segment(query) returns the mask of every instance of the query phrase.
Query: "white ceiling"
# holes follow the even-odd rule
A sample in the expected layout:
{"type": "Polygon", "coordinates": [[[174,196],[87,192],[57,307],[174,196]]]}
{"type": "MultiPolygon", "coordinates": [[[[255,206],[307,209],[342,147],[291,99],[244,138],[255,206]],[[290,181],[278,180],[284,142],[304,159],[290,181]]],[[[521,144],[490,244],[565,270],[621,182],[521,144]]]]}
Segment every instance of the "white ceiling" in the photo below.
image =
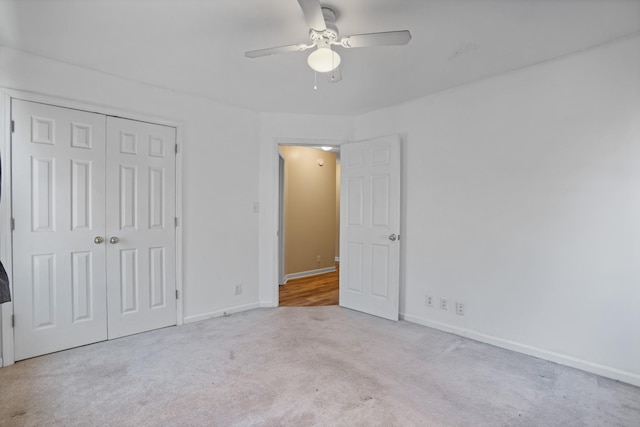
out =
{"type": "Polygon", "coordinates": [[[252,59],[244,58],[244,51],[282,45],[308,42],[308,28],[297,0],[0,0],[0,44],[32,53],[130,79],[209,98],[223,103],[266,112],[337,114],[356,114],[405,101],[473,81],[555,58],[640,32],[640,0],[331,0],[329,4],[338,10],[337,25],[342,35],[408,29],[414,37],[407,46],[341,50],[343,81],[334,84],[319,80],[318,91],[313,90],[314,74],[305,62],[309,51],[252,59]]]}

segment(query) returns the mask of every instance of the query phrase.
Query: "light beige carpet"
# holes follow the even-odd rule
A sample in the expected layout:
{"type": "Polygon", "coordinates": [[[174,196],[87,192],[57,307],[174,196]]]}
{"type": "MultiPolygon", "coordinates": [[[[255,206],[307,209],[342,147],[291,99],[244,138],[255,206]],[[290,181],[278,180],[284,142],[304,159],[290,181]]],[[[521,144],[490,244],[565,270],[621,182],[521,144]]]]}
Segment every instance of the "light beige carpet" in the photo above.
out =
{"type": "Polygon", "coordinates": [[[0,370],[0,426],[64,425],[69,426],[119,425],[134,426],[583,426],[640,426],[640,388],[405,322],[391,322],[337,307],[261,309],[179,327],[169,328],[31,359],[0,370]]]}

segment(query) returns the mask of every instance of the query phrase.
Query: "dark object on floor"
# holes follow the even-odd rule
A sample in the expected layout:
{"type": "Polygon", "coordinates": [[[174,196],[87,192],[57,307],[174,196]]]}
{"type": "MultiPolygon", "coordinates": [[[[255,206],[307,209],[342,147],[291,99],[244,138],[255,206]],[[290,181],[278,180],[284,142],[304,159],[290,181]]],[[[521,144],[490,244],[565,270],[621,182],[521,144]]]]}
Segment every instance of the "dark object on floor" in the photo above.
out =
{"type": "MultiPolygon", "coordinates": [[[[6,272],[0,260],[0,304],[11,301],[10,293],[10,289],[8,277],[6,272]]],[[[1,160],[0,158],[0,195],[1,193],[1,160]]],[[[0,199],[1,201],[1,196],[0,199]]]]}

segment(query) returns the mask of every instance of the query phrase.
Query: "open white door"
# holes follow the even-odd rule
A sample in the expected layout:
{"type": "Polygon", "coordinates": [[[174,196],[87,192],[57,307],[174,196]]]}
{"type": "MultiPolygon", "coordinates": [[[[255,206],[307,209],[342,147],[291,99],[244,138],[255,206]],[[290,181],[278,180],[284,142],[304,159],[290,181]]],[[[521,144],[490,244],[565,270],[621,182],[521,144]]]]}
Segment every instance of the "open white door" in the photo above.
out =
{"type": "Polygon", "coordinates": [[[340,254],[341,259],[340,278],[340,305],[344,307],[392,320],[398,320],[399,283],[400,179],[400,141],[397,135],[341,145],[341,212],[340,231],[341,235],[340,254]]]}

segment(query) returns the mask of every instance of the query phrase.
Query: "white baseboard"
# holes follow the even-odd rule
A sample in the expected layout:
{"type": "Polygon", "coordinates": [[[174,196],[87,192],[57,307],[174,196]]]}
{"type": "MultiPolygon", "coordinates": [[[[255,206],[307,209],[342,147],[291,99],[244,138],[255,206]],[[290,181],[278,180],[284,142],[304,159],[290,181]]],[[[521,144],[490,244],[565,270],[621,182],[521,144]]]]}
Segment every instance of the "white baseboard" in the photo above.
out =
{"type": "Polygon", "coordinates": [[[260,302],[259,305],[260,308],[276,308],[278,307],[278,303],[274,303],[273,301],[267,301],[265,302],[260,302]]]}
{"type": "Polygon", "coordinates": [[[192,323],[204,320],[220,317],[230,314],[241,312],[261,307],[260,304],[256,303],[249,304],[227,308],[222,310],[196,315],[184,317],[184,324],[192,323]]]}
{"type": "Polygon", "coordinates": [[[312,270],[285,275],[284,280],[284,284],[286,284],[288,280],[296,279],[298,278],[315,276],[316,275],[328,273],[336,271],[336,266],[331,266],[333,267],[328,267],[320,269],[312,270]]]}
{"type": "Polygon", "coordinates": [[[542,359],[563,365],[571,367],[637,386],[640,386],[640,375],[610,367],[594,363],[581,359],[503,339],[479,333],[475,331],[446,324],[414,316],[401,313],[400,318],[404,320],[482,342],[542,359]]]}

